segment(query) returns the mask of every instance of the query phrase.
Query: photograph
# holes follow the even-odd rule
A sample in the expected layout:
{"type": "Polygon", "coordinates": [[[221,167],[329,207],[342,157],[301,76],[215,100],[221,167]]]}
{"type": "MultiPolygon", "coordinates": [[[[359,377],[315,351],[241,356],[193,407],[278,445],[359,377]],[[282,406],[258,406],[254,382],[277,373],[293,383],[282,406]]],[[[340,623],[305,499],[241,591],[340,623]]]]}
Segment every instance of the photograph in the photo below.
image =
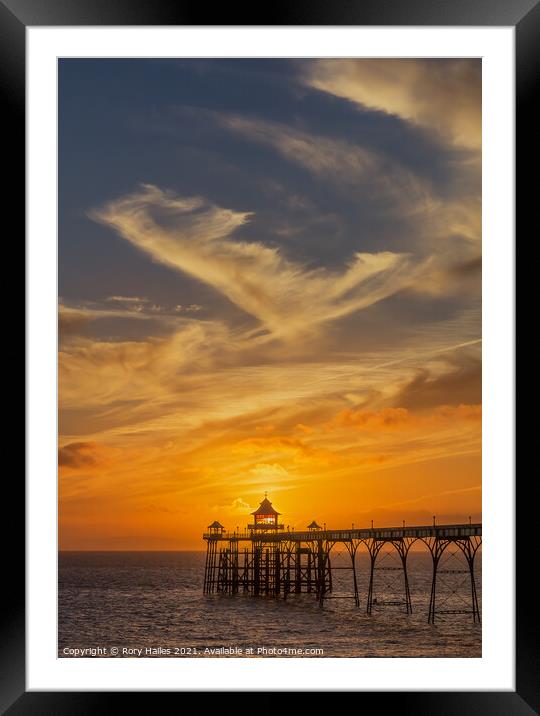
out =
{"type": "Polygon", "coordinates": [[[57,659],[98,658],[230,659],[421,658],[482,659],[482,57],[59,57],[57,61],[58,237],[57,354],[58,492],[57,659]]]}

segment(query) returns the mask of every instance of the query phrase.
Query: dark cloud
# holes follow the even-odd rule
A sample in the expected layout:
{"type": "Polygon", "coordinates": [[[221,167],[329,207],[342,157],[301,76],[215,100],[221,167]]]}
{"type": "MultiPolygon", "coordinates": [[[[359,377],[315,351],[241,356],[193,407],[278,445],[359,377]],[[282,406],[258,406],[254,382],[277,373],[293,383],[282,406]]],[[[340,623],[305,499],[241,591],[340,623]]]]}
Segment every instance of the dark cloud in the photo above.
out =
{"type": "Polygon", "coordinates": [[[456,278],[477,278],[482,269],[482,256],[478,256],[454,265],[449,268],[449,273],[456,278]]]}
{"type": "Polygon", "coordinates": [[[77,312],[73,311],[69,313],[61,310],[58,317],[58,329],[60,338],[70,335],[77,334],[83,326],[92,320],[92,316],[86,315],[82,312],[77,312]]]}
{"type": "Polygon", "coordinates": [[[412,410],[431,408],[440,405],[476,404],[482,403],[482,367],[480,357],[466,355],[453,361],[453,369],[442,376],[433,377],[428,369],[419,370],[414,379],[405,386],[395,399],[395,405],[412,410]]]}
{"type": "Polygon", "coordinates": [[[66,445],[58,450],[58,462],[59,466],[65,466],[73,468],[80,468],[96,466],[102,462],[102,456],[99,454],[100,448],[97,443],[89,442],[77,442],[66,445]]]}

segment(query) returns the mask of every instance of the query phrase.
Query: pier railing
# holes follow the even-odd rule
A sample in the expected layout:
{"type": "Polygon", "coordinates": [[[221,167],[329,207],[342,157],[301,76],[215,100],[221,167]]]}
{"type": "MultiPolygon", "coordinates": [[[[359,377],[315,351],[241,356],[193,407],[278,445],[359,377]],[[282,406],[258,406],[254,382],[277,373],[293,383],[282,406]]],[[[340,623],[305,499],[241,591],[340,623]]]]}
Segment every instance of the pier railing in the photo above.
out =
{"type": "Polygon", "coordinates": [[[202,534],[204,540],[234,540],[263,541],[267,542],[284,541],[308,542],[321,540],[332,541],[347,541],[352,540],[375,539],[393,540],[407,538],[419,538],[432,537],[440,539],[451,538],[482,537],[482,524],[477,522],[472,524],[461,524],[400,527],[391,527],[337,530],[297,531],[269,531],[206,533],[202,534]]]}

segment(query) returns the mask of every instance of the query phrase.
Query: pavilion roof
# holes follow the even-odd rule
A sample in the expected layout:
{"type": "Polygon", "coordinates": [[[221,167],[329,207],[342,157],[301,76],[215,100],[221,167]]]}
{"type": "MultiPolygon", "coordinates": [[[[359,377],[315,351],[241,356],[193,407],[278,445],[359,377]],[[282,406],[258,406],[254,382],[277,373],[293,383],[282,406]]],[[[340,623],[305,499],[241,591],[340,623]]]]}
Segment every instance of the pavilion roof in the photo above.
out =
{"type": "Polygon", "coordinates": [[[271,502],[266,498],[260,503],[259,507],[255,511],[250,514],[254,515],[277,515],[281,514],[274,509],[271,502]]]}

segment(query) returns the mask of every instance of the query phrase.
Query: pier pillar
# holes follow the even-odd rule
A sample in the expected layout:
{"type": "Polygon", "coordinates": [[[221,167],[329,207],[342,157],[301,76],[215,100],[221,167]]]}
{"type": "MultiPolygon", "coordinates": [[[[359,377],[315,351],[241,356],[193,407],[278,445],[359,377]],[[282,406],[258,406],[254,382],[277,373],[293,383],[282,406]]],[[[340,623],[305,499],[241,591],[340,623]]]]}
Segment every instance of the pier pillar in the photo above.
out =
{"type": "Polygon", "coordinates": [[[284,557],[285,562],[284,569],[283,592],[284,599],[286,599],[290,592],[291,584],[291,550],[290,545],[286,545],[286,551],[284,557]]]}
{"type": "Polygon", "coordinates": [[[253,593],[256,597],[260,594],[260,576],[261,556],[262,548],[254,544],[253,549],[253,593]]]}
{"type": "Polygon", "coordinates": [[[367,613],[371,615],[374,605],[381,606],[385,605],[390,606],[399,606],[403,605],[407,614],[412,613],[412,608],[407,569],[407,559],[409,550],[413,541],[407,538],[389,539],[379,539],[373,538],[367,542],[370,558],[370,578],[368,591],[367,608],[367,613]],[[376,570],[387,572],[401,572],[403,576],[403,592],[404,596],[403,600],[399,599],[389,599],[379,600],[374,595],[375,586],[374,582],[376,570]],[[395,566],[377,567],[377,560],[382,549],[385,544],[391,545],[396,551],[401,566],[395,566]]]}
{"type": "Polygon", "coordinates": [[[316,557],[317,561],[317,593],[319,605],[323,606],[325,597],[327,592],[331,591],[332,586],[331,579],[331,569],[330,565],[328,544],[323,542],[322,540],[318,540],[316,557]]]}
{"type": "Polygon", "coordinates": [[[244,555],[243,566],[242,579],[243,591],[244,593],[249,591],[249,552],[247,546],[244,550],[244,555]]]}
{"type": "Polygon", "coordinates": [[[273,561],[274,567],[274,594],[279,595],[281,590],[281,551],[279,543],[274,549],[273,561]]]}
{"type": "Polygon", "coordinates": [[[351,565],[353,584],[353,597],[355,602],[355,606],[359,607],[360,605],[358,586],[356,571],[356,564],[355,560],[356,554],[358,548],[359,542],[352,539],[350,542],[344,542],[347,549],[351,559],[351,565]]]}
{"type": "Polygon", "coordinates": [[[229,549],[230,559],[230,573],[229,578],[231,587],[230,591],[234,594],[238,593],[239,577],[238,543],[238,540],[231,540],[229,549]]]}
{"type": "Polygon", "coordinates": [[[295,561],[295,588],[294,590],[296,594],[301,593],[301,546],[298,542],[296,549],[295,556],[296,560],[295,561]]]}
{"type": "MultiPolygon", "coordinates": [[[[428,613],[428,623],[435,623],[436,614],[471,614],[474,622],[481,622],[476,585],[475,571],[475,559],[477,552],[481,545],[481,537],[474,536],[456,539],[436,537],[424,540],[431,551],[433,569],[429,608],[428,613]],[[451,575],[468,574],[470,586],[470,608],[464,601],[459,594],[458,599],[466,606],[452,606],[437,610],[437,582],[440,574],[451,575]],[[458,547],[465,560],[466,568],[451,568],[441,569],[442,564],[441,559],[446,549],[452,544],[458,547]]],[[[453,588],[453,594],[457,596],[457,588],[453,588]]]]}

